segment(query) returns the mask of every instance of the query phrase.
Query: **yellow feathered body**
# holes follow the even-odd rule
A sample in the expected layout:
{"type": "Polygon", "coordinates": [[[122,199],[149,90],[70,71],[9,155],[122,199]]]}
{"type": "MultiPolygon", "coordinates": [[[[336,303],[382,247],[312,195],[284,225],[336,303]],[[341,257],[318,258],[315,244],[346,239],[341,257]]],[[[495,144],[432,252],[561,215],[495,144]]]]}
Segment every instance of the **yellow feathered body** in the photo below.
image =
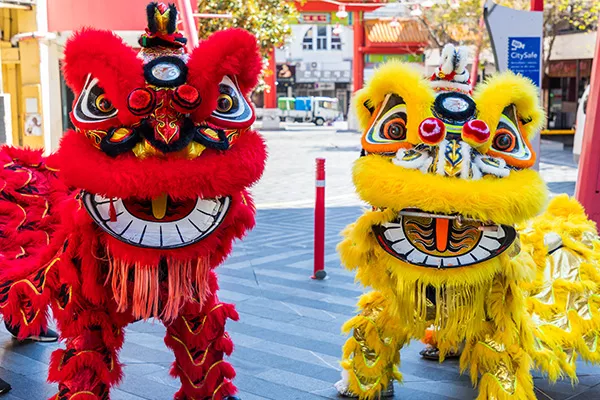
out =
{"type": "Polygon", "coordinates": [[[531,169],[536,157],[529,141],[544,123],[536,89],[526,78],[509,73],[496,76],[472,93],[466,81],[461,49],[445,48],[445,62],[430,81],[426,80],[410,67],[396,62],[383,66],[355,97],[357,113],[363,129],[362,146],[365,154],[354,165],[353,178],[359,196],[373,207],[343,232],[343,239],[338,248],[343,266],[356,272],[356,279],[372,290],[360,298],[358,315],[347,322],[343,330],[351,335],[343,349],[343,379],[335,385],[340,393],[366,399],[378,398],[394,380],[401,380],[399,350],[412,339],[422,339],[432,325],[442,361],[448,352],[464,345],[459,365],[479,388],[479,399],[514,400],[535,399],[531,369],[537,366],[552,380],[565,376],[576,379],[575,362],[578,355],[589,361],[598,362],[597,337],[600,330],[600,246],[594,226],[576,201],[560,195],[547,204],[546,186],[537,172],[531,169]]]}

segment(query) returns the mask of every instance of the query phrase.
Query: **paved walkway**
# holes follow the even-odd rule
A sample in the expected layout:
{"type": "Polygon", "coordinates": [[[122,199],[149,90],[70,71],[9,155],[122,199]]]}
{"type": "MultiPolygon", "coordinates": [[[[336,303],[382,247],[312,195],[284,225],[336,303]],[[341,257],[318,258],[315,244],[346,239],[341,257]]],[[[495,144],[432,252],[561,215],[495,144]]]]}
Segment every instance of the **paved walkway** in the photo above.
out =
{"type": "MultiPolygon", "coordinates": [[[[232,256],[219,270],[222,300],[236,302],[242,321],[229,324],[228,328],[237,346],[231,360],[238,372],[237,383],[243,400],[304,400],[337,398],[331,385],[339,378],[340,349],[345,339],[339,332],[341,324],[354,313],[356,299],[363,291],[354,281],[353,275],[341,269],[335,249],[341,229],[361,214],[361,203],[354,193],[350,178],[350,165],[359,155],[359,135],[322,130],[294,132],[267,132],[266,136],[271,155],[264,178],[253,191],[259,208],[257,228],[242,242],[238,243],[232,256]],[[327,205],[326,264],[329,280],[313,281],[309,279],[312,268],[312,229],[314,186],[314,157],[327,157],[327,205]]],[[[173,357],[161,341],[165,330],[160,324],[138,323],[129,328],[121,359],[127,364],[124,383],[114,393],[114,400],[169,400],[177,389],[177,383],[167,375],[173,357]]],[[[396,398],[413,400],[472,399],[475,395],[467,377],[459,375],[456,361],[439,364],[422,360],[418,355],[421,345],[414,343],[402,351],[402,369],[406,383],[397,387],[396,398]]],[[[44,382],[49,355],[58,345],[22,344],[12,341],[4,330],[0,330],[0,377],[11,382],[15,389],[1,400],[42,400],[53,394],[54,388],[44,382]]],[[[567,381],[550,387],[543,379],[536,378],[539,399],[576,400],[600,398],[600,369],[580,364],[579,369],[580,383],[574,387],[567,381]]],[[[573,193],[576,171],[570,153],[556,146],[544,144],[541,170],[553,193],[573,193]]]]}

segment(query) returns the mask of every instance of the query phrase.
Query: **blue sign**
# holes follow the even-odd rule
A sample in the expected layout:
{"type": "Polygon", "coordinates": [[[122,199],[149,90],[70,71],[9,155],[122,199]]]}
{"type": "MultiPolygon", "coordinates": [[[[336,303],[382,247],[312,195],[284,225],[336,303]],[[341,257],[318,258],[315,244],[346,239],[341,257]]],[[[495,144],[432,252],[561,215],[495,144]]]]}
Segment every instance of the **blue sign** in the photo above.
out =
{"type": "Polygon", "coordinates": [[[541,37],[509,37],[508,56],[508,69],[516,73],[526,77],[532,80],[534,84],[540,87],[541,57],[541,37]]]}

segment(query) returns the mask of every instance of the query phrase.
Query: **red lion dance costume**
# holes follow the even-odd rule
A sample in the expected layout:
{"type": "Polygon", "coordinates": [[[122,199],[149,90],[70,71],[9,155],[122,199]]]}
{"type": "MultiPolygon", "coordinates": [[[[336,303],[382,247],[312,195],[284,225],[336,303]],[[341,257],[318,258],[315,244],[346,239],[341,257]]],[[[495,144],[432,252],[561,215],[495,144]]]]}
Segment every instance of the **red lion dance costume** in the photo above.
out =
{"type": "Polygon", "coordinates": [[[255,86],[262,66],[255,38],[245,31],[236,29],[219,32],[186,54],[184,37],[176,31],[177,9],[153,2],[147,7],[149,27],[140,40],[141,50],[138,54],[109,31],[85,29],[74,35],[65,48],[64,74],[76,97],[71,118],[76,130],[66,132],[58,152],[46,158],[39,151],[3,148],[0,154],[3,167],[0,171],[0,311],[10,325],[19,329],[20,339],[40,332],[46,325],[46,309],[50,304],[67,347],[53,353],[48,380],[58,383],[58,393],[52,400],[108,400],[110,388],[120,381],[123,371],[117,355],[124,342],[124,327],[138,319],[159,318],[167,328],[165,342],[176,354],[171,374],[182,381],[175,399],[233,399],[237,388],[231,382],[236,372],[223,356],[232,353],[233,344],[225,329],[226,320],[239,318],[232,305],[221,303],[216,294],[218,287],[214,269],[228,256],[233,242],[254,226],[255,209],[247,190],[262,174],[267,151],[260,136],[251,129],[255,113],[244,96],[255,86]]]}

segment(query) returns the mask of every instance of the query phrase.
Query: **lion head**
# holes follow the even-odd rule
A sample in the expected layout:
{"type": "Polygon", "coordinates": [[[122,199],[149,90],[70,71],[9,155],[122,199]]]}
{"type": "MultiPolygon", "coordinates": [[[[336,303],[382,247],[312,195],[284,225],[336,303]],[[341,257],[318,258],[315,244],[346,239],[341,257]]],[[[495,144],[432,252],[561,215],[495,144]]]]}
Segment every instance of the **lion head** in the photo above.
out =
{"type": "Polygon", "coordinates": [[[254,207],[246,189],[258,180],[263,171],[266,153],[263,141],[251,128],[256,116],[246,96],[257,83],[262,66],[256,38],[246,31],[235,29],[218,32],[190,52],[185,49],[186,39],[176,30],[177,12],[174,6],[151,3],[148,9],[148,28],[139,41],[142,50],[136,51],[111,32],[89,29],[78,32],[67,42],[63,67],[67,83],[76,94],[71,118],[75,129],[66,133],[58,153],[61,177],[70,187],[81,189],[82,202],[92,219],[101,229],[100,234],[114,257],[142,264],[156,264],[165,259],[187,259],[210,258],[211,265],[218,264],[229,251],[233,238],[238,237],[254,224],[254,207]]]}
{"type": "Polygon", "coordinates": [[[527,79],[509,72],[496,75],[471,92],[464,51],[448,45],[443,52],[443,63],[430,80],[426,79],[415,69],[400,63],[389,63],[379,69],[365,88],[359,91],[355,99],[360,122],[364,132],[362,136],[363,155],[355,164],[353,172],[354,183],[361,198],[372,206],[378,217],[373,217],[372,231],[390,264],[396,267],[410,266],[422,269],[461,269],[493,260],[512,246],[517,237],[515,225],[534,216],[541,211],[546,201],[546,187],[539,174],[532,168],[537,157],[529,141],[539,130],[544,118],[535,86],[527,79]]]}

